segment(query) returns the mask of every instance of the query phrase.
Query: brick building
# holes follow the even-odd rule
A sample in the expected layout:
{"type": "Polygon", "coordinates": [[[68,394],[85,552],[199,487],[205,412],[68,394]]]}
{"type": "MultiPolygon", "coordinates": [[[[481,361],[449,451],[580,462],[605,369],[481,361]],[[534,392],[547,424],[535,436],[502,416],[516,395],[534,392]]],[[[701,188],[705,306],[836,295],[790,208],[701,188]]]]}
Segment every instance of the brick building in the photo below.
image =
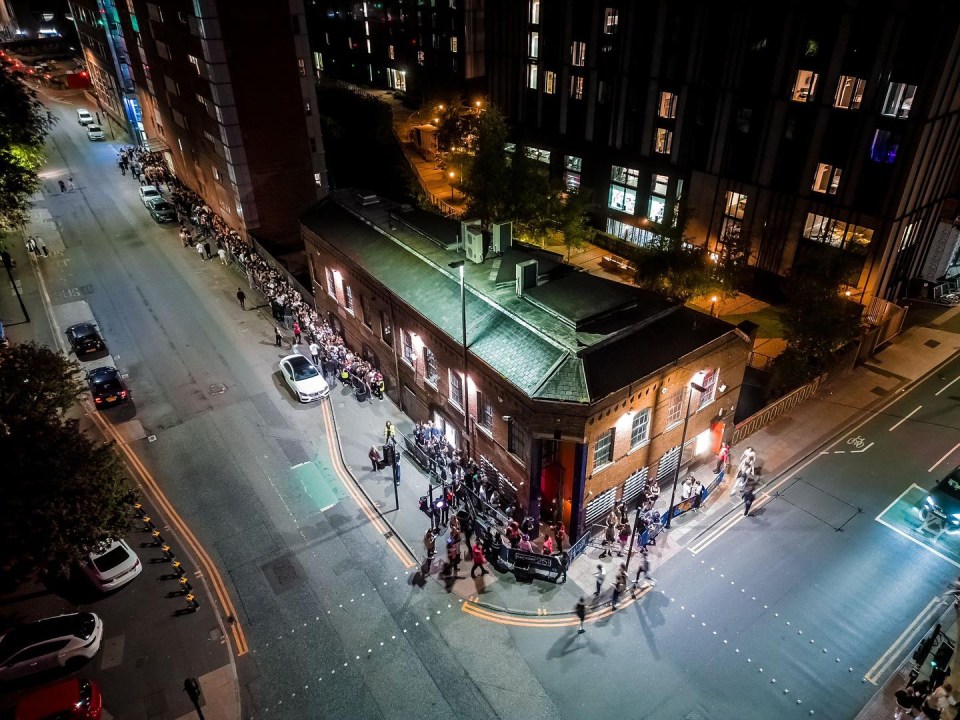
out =
{"type": "Polygon", "coordinates": [[[344,335],[347,345],[374,363],[384,373],[389,394],[413,420],[434,420],[452,444],[465,448],[525,506],[535,509],[562,498],[564,517],[574,538],[610,507],[616,498],[634,499],[647,479],[670,483],[678,461],[685,414],[690,412],[682,463],[712,456],[737,403],[749,345],[732,325],[661,297],[575,270],[554,254],[504,243],[497,254],[488,249],[482,262],[474,247],[463,267],[467,348],[463,353],[460,270],[449,265],[466,257],[458,248],[459,224],[418,210],[404,210],[386,203],[362,207],[347,193],[319,203],[302,217],[302,228],[317,307],[344,335]],[[704,392],[690,390],[694,375],[704,392]]]}

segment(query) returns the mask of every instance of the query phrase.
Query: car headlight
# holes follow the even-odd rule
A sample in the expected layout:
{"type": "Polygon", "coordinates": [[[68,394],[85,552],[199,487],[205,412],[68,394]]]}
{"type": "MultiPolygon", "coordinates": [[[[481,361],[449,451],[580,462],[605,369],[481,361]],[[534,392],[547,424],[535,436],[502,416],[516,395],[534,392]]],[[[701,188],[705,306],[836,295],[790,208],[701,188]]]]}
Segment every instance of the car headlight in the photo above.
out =
{"type": "Polygon", "coordinates": [[[927,496],[925,503],[932,508],[936,508],[936,505],[933,500],[931,496],[927,496]]]}

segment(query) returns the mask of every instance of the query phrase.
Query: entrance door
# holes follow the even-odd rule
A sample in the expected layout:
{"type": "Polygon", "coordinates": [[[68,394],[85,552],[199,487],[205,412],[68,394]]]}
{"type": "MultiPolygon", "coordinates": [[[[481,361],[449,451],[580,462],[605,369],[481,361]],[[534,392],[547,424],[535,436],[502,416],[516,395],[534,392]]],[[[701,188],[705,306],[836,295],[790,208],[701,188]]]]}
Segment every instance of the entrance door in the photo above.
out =
{"type": "Polygon", "coordinates": [[[443,415],[438,412],[440,411],[434,411],[433,416],[434,425],[439,429],[440,429],[448,443],[454,448],[458,448],[457,437],[457,431],[455,427],[445,419],[443,415]]]}

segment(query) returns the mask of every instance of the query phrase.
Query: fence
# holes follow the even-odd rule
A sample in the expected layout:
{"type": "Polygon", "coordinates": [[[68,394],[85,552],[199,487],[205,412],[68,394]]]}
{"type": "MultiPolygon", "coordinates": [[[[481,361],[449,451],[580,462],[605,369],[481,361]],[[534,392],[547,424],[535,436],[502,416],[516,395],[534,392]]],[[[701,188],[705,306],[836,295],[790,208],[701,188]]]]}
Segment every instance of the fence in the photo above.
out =
{"type": "Polygon", "coordinates": [[[730,440],[731,444],[735,445],[812,396],[827,377],[827,374],[823,374],[807,384],[793,391],[737,425],[730,440]]]}
{"type": "Polygon", "coordinates": [[[289,270],[285,267],[257,240],[251,236],[250,239],[254,249],[261,258],[273,269],[280,273],[287,282],[296,290],[300,293],[302,300],[314,310],[316,310],[315,300],[312,291],[305,288],[289,270]]]}

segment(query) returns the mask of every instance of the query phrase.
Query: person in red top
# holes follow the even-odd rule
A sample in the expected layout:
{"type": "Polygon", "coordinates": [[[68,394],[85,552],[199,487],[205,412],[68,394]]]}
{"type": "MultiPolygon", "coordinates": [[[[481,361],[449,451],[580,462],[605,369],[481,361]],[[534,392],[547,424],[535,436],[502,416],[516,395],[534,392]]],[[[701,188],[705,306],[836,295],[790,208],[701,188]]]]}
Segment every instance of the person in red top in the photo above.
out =
{"type": "Polygon", "coordinates": [[[484,567],[485,559],[481,545],[477,541],[472,548],[473,565],[471,571],[471,578],[476,578],[475,572],[479,569],[481,572],[481,576],[488,574],[488,570],[484,567]]]}
{"type": "Polygon", "coordinates": [[[717,464],[715,468],[715,474],[720,472],[720,470],[728,466],[730,457],[730,447],[729,443],[723,442],[717,458],[717,464]]]}

